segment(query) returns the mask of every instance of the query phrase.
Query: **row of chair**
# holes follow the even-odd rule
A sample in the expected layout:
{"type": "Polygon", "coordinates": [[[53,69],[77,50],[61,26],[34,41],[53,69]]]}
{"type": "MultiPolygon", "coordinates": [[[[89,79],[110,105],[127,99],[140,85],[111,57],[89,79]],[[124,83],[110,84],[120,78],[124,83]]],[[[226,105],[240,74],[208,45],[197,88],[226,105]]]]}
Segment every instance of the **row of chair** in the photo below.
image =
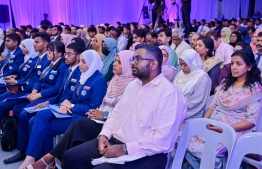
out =
{"type": "MultiPolygon", "coordinates": [[[[257,154],[262,155],[262,145],[261,147],[262,139],[262,132],[257,132],[248,133],[240,137],[236,143],[236,134],[233,128],[227,124],[209,119],[203,118],[199,118],[191,121],[187,124],[181,134],[180,140],[178,144],[174,159],[172,165],[172,169],[181,169],[183,161],[189,141],[192,136],[203,136],[205,139],[205,147],[202,156],[200,164],[200,169],[213,169],[215,164],[216,150],[218,143],[223,144],[227,149],[228,153],[228,157],[225,164],[224,169],[239,169],[243,159],[243,161],[252,165],[258,168],[262,168],[262,161],[251,159],[253,158],[246,157],[247,154],[257,154]],[[209,124],[220,127],[223,131],[220,133],[207,129],[206,125],[211,125],[209,124]]],[[[257,131],[262,127],[260,117],[258,120],[257,131]]]]}

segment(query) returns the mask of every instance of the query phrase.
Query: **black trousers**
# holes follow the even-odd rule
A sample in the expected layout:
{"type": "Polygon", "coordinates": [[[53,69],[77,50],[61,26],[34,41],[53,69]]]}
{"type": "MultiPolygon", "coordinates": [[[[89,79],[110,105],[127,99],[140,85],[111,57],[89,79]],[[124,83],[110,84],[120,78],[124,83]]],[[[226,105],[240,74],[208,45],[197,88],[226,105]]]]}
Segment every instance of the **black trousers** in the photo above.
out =
{"type": "Polygon", "coordinates": [[[187,38],[192,30],[192,26],[190,20],[190,12],[192,11],[183,9],[182,12],[182,18],[185,29],[184,31],[185,35],[186,39],[187,38]]]}
{"type": "Polygon", "coordinates": [[[103,125],[101,124],[99,124],[88,118],[81,118],[77,120],[67,129],[67,130],[59,142],[56,146],[50,153],[52,155],[56,157],[60,160],[62,160],[62,158],[67,150],[78,145],[96,138],[101,131],[103,125]]]}
{"type": "MultiPolygon", "coordinates": [[[[101,156],[98,150],[98,142],[97,138],[90,141],[74,147],[70,149],[64,154],[62,168],[63,166],[63,169],[112,169],[165,169],[165,168],[167,161],[167,154],[157,154],[152,156],[148,156],[131,162],[126,163],[123,165],[105,163],[95,166],[91,165],[91,160],[96,158],[100,158],[101,156]]],[[[115,140],[111,139],[109,141],[111,145],[115,144],[115,140]]]]}

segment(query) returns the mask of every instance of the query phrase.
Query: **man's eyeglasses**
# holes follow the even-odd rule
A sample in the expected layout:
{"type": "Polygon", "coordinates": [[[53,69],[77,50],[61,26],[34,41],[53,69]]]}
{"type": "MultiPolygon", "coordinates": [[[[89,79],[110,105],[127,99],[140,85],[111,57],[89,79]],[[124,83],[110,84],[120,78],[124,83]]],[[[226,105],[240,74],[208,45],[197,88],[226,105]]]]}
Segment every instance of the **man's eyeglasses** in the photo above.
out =
{"type": "Polygon", "coordinates": [[[154,60],[149,58],[144,58],[140,56],[136,57],[133,57],[129,59],[130,62],[134,61],[135,64],[136,62],[136,65],[139,61],[143,60],[147,60],[152,61],[154,60]]]}
{"type": "Polygon", "coordinates": [[[76,56],[77,54],[68,53],[64,53],[64,56],[76,56]]]}

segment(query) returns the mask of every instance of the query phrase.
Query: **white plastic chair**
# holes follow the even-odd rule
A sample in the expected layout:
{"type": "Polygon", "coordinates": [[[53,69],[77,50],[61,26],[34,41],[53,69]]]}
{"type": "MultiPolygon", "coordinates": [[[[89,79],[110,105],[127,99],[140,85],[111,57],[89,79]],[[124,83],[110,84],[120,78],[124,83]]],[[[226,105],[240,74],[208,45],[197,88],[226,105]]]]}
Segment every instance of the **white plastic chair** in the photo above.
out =
{"type": "Polygon", "coordinates": [[[233,128],[227,124],[209,119],[203,118],[198,118],[192,120],[187,124],[182,132],[175,156],[172,166],[172,169],[181,169],[183,160],[185,155],[188,144],[189,141],[192,136],[203,136],[205,139],[205,145],[200,164],[200,169],[210,169],[214,168],[215,161],[216,155],[216,151],[218,143],[222,143],[227,149],[228,150],[228,154],[227,165],[235,142],[236,136],[236,134],[233,128]],[[222,131],[224,132],[220,133],[207,129],[205,126],[209,124],[220,127],[224,130],[222,131]]]}
{"type": "Polygon", "coordinates": [[[242,160],[253,165],[254,166],[258,168],[260,168],[262,167],[262,163],[256,160],[254,160],[250,158],[244,157],[245,155],[250,154],[257,154],[262,155],[262,148],[261,144],[262,138],[262,133],[258,132],[250,132],[252,133],[248,133],[240,137],[236,143],[230,159],[230,162],[227,169],[234,169],[239,168],[240,164],[241,164],[242,160]]]}
{"type": "MultiPolygon", "coordinates": [[[[258,168],[262,168],[262,161],[260,160],[256,160],[251,158],[247,156],[246,155],[243,159],[243,161],[249,164],[258,168]]],[[[262,132],[262,108],[261,108],[259,116],[257,120],[256,127],[255,131],[258,132],[262,132]]]]}

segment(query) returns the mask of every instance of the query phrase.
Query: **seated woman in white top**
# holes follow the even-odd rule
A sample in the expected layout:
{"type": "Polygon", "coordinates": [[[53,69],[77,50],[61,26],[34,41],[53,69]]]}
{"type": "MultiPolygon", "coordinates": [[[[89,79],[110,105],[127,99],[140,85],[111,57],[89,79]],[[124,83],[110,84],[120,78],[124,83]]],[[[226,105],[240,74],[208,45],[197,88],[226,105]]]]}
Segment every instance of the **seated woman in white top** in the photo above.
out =
{"type": "Polygon", "coordinates": [[[177,72],[176,68],[172,66],[170,56],[170,49],[166,46],[162,45],[158,47],[161,49],[163,56],[162,68],[162,72],[167,79],[171,82],[173,81],[177,73],[177,72]]]}
{"type": "Polygon", "coordinates": [[[209,96],[211,88],[211,81],[208,74],[204,71],[203,66],[203,64],[199,55],[195,50],[191,49],[187,49],[182,53],[180,59],[179,57],[179,62],[181,69],[174,80],[173,83],[179,90],[184,96],[186,98],[187,106],[187,112],[186,117],[184,123],[180,126],[180,130],[182,130],[185,124],[185,123],[194,118],[198,118],[203,117],[203,112],[204,114],[206,102],[209,96]]]}

